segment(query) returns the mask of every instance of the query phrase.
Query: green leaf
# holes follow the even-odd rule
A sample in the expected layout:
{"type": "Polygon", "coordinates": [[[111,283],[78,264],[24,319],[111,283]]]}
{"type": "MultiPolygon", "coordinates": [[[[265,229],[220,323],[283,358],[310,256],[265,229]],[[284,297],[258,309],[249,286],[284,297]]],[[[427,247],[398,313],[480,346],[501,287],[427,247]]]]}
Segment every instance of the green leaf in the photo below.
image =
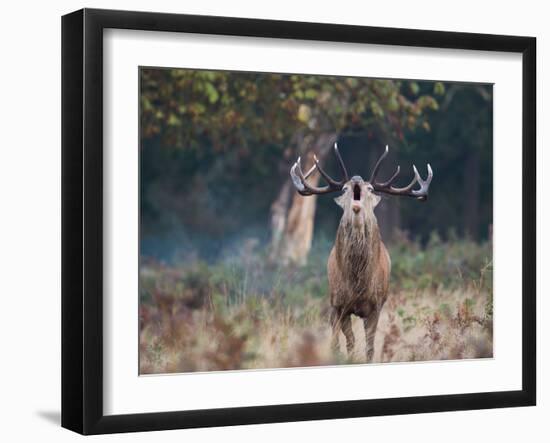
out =
{"type": "Polygon", "coordinates": [[[395,95],[393,93],[392,95],[389,99],[387,105],[389,111],[394,112],[398,110],[399,108],[399,104],[395,95]]]}
{"type": "Polygon", "coordinates": [[[375,101],[371,101],[370,105],[372,113],[377,117],[382,117],[384,116],[384,112],[382,108],[379,104],[379,103],[375,101]]]}
{"type": "Polygon", "coordinates": [[[305,92],[305,98],[308,99],[314,99],[317,97],[318,93],[316,90],[312,89],[307,89],[305,92]]]}
{"type": "Polygon", "coordinates": [[[178,126],[181,124],[181,120],[174,114],[171,113],[168,118],[167,124],[170,126],[178,126]]]}
{"type": "Polygon", "coordinates": [[[311,111],[310,107],[304,104],[299,105],[298,114],[298,120],[304,123],[308,122],[311,116],[311,111]]]}
{"type": "Polygon", "coordinates": [[[205,82],[205,93],[206,93],[209,100],[212,104],[217,102],[219,98],[219,94],[213,84],[207,82],[206,84],[205,82]]]}
{"type": "Polygon", "coordinates": [[[439,95],[443,95],[445,92],[445,87],[443,83],[441,82],[436,82],[434,85],[434,94],[439,95]]]}

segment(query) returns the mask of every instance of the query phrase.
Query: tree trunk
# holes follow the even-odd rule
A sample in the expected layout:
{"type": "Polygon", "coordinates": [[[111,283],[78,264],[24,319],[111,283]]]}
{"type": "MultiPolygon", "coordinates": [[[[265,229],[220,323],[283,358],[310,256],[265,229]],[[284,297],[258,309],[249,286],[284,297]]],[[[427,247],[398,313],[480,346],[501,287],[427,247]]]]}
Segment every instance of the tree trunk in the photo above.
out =
{"type": "Polygon", "coordinates": [[[279,260],[282,254],[282,249],[284,241],[286,225],[290,199],[291,199],[292,185],[290,180],[286,180],[283,185],[276,199],[271,206],[271,236],[270,259],[273,263],[279,260]]]}
{"type": "MultiPolygon", "coordinates": [[[[270,256],[272,261],[285,265],[292,264],[301,266],[305,264],[312,245],[317,197],[315,195],[306,197],[299,195],[294,189],[288,176],[271,208],[271,218],[272,238],[270,256]]],[[[330,150],[337,138],[335,133],[323,133],[317,136],[310,135],[302,138],[298,151],[302,153],[304,171],[308,169],[313,165],[313,154],[316,153],[318,158],[322,161],[330,150]]],[[[307,181],[313,185],[317,185],[319,181],[319,174],[313,174],[307,181]]]]}

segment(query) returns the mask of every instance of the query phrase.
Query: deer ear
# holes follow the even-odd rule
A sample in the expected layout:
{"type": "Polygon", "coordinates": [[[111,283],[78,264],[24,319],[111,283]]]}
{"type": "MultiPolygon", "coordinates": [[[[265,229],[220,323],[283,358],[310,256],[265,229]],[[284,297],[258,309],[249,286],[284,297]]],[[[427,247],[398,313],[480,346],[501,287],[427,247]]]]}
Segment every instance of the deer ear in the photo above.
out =
{"type": "Polygon", "coordinates": [[[343,194],[335,198],[334,197],[334,201],[341,207],[344,208],[344,195],[346,194],[343,194]]]}

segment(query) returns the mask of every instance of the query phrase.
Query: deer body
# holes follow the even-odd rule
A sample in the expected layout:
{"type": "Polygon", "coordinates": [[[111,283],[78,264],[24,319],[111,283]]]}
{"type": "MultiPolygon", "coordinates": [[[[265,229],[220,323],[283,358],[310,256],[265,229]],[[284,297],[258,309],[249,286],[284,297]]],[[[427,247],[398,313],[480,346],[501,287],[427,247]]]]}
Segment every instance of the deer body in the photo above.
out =
{"type": "Polygon", "coordinates": [[[390,258],[386,248],[382,241],[376,217],[374,213],[374,206],[378,203],[379,197],[373,194],[369,195],[369,184],[364,182],[358,177],[354,177],[346,186],[360,188],[359,192],[350,192],[359,196],[357,201],[346,196],[347,190],[337,201],[345,209],[338,229],[334,246],[329,256],[327,268],[330,295],[331,315],[331,323],[333,335],[333,347],[337,349],[339,328],[344,333],[348,354],[353,352],[355,339],[351,326],[351,315],[353,314],[363,319],[366,337],[366,358],[368,362],[372,361],[374,350],[374,338],[380,312],[388,296],[390,269],[390,258]]]}
{"type": "Polygon", "coordinates": [[[340,329],[345,337],[348,354],[353,354],[355,339],[352,329],[351,316],[353,314],[363,319],[366,337],[366,361],[371,362],[374,355],[374,340],[380,313],[388,295],[391,263],[387,250],[382,241],[374,209],[380,200],[380,193],[412,197],[422,200],[426,200],[433,173],[429,164],[427,180],[423,180],[413,165],[414,177],[407,187],[397,188],[392,185],[401,171],[399,167],[390,179],[382,183],[375,181],[381,163],[388,153],[388,146],[375,166],[369,181],[364,181],[359,175],[349,179],[346,168],[335,144],[334,148],[336,156],[344,177],[341,181],[334,180],[323,170],[316,159],[313,167],[306,173],[301,170],[300,157],[290,170],[292,180],[298,192],[304,196],[340,191],[344,192],[334,200],[344,211],[338,229],[334,246],[331,251],[327,266],[331,308],[330,321],[332,329],[332,346],[338,349],[338,335],[340,329]],[[328,184],[323,187],[311,186],[307,179],[316,169],[328,184]],[[418,184],[420,189],[413,189],[418,184]]]}

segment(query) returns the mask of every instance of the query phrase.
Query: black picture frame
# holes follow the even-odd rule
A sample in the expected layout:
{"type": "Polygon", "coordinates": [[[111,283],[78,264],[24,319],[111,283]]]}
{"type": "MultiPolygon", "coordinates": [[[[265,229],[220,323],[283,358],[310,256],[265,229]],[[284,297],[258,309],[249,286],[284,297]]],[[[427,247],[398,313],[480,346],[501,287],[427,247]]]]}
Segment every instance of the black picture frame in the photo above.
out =
{"type": "Polygon", "coordinates": [[[372,27],[156,13],[84,9],[63,16],[62,21],[62,426],[83,434],[94,434],[342,418],[536,405],[536,105],[536,38],[372,27]],[[108,28],[293,39],[506,52],[522,54],[523,81],[522,114],[522,163],[523,226],[522,241],[522,390],[476,393],[298,404],[289,404],[122,415],[103,415],[103,299],[103,77],[103,30],[108,28]]]}

